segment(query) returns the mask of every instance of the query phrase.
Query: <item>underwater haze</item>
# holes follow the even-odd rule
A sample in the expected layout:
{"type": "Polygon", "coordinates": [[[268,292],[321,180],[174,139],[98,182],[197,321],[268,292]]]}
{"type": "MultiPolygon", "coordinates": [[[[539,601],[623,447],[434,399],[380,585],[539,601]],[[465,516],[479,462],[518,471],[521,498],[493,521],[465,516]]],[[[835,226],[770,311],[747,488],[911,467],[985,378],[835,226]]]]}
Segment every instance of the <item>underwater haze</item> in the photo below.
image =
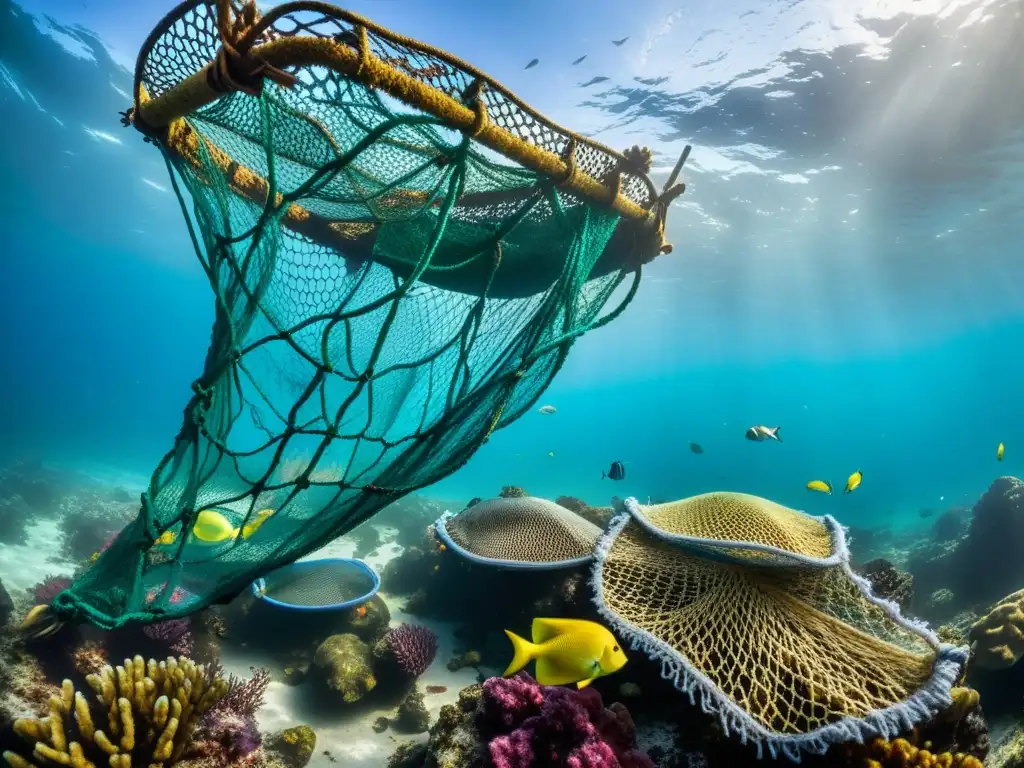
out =
{"type": "MultiPolygon", "coordinates": [[[[681,177],[689,188],[670,210],[667,238],[675,250],[646,267],[638,295],[621,318],[579,340],[552,385],[528,415],[493,436],[461,470],[424,492],[448,500],[492,496],[508,484],[551,499],[564,493],[604,505],[614,496],[672,500],[715,489],[750,492],[814,514],[832,513],[845,525],[919,525],[918,509],[972,504],[999,474],[1021,474],[1024,457],[1024,262],[1021,258],[1024,198],[1024,23],[1019,2],[912,0],[641,2],[574,0],[475,5],[449,0],[359,0],[346,7],[409,36],[443,47],[498,79],[541,112],[618,150],[638,143],[654,150],[654,183],[662,185],[686,143],[694,148],[681,177]],[[743,438],[753,425],[780,426],[781,443],[743,438]],[[847,496],[841,489],[852,472],[863,472],[863,485],[847,496]],[[805,489],[816,478],[833,483],[831,497],[805,489]],[[621,482],[601,478],[615,460],[626,468],[621,482]]],[[[131,103],[132,60],[166,4],[105,0],[0,3],[0,174],[2,189],[0,449],[8,458],[38,457],[74,465],[103,465],[147,477],[173,442],[210,338],[214,305],[159,152],[118,120],[131,103]]]]}

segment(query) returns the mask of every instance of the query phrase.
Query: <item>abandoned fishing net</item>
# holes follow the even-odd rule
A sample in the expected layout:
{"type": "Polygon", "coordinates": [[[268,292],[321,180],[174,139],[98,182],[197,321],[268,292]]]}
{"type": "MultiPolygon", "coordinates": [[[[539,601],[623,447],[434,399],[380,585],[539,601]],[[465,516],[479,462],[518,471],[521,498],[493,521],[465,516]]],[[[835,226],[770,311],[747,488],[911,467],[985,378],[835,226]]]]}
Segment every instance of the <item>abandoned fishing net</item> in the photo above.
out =
{"type": "Polygon", "coordinates": [[[822,753],[831,745],[877,735],[890,738],[950,704],[950,691],[967,651],[942,644],[927,628],[901,616],[896,605],[872,596],[868,584],[850,570],[843,530],[832,517],[815,518],[755,496],[732,493],[712,493],[646,508],[630,498],[599,544],[592,582],[598,609],[620,636],[662,663],[662,675],[720,719],[723,730],[755,743],[759,752],[798,760],[802,752],[822,753]]]}
{"type": "Polygon", "coordinates": [[[481,501],[456,515],[442,517],[433,525],[438,537],[458,555],[477,563],[512,568],[535,569],[555,569],[575,566],[591,561],[601,530],[598,526],[556,503],[538,497],[509,497],[481,501]]]}
{"type": "Polygon", "coordinates": [[[642,265],[672,248],[663,241],[665,213],[683,185],[673,185],[686,153],[660,196],[647,177],[651,154],[639,149],[621,154],[552,124],[467,63],[324,4],[281,4],[261,17],[253,3],[189,0],[172,11],[147,38],[137,61],[134,107],[123,116],[162,152],[214,298],[215,317],[209,351],[173,446],[153,474],[138,518],[50,608],[59,619],[85,619],[104,627],[181,616],[238,594],[256,579],[345,533],[402,495],[439,480],[465,464],[491,433],[521,416],[548,386],[576,338],[618,316],[636,292],[642,265]]]}

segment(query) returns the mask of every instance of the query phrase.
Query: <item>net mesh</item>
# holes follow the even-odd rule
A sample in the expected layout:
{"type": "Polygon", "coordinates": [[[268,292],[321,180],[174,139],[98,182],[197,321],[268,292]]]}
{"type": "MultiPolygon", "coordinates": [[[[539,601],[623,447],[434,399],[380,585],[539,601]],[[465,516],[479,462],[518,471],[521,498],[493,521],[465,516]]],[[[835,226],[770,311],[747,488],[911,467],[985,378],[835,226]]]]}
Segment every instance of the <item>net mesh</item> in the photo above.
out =
{"type": "MultiPolygon", "coordinates": [[[[380,88],[336,67],[306,62],[291,66],[293,88],[266,82],[259,97],[236,91],[193,110],[155,139],[164,154],[203,268],[215,295],[215,317],[210,347],[174,445],[153,474],[138,520],[53,604],[54,611],[107,627],[184,615],[240,592],[257,577],[307,554],[360,523],[403,494],[437,481],[464,464],[490,434],[523,414],[551,382],[576,337],[616,316],[634,296],[640,268],[620,251],[636,237],[614,209],[561,190],[547,175],[501,158],[439,117],[406,108],[380,88]],[[215,542],[193,534],[197,514],[214,508],[232,534],[215,542]],[[601,312],[621,285],[613,310],[601,312]]],[[[181,8],[147,41],[137,72],[137,99],[177,99],[175,88],[213,61],[220,46],[213,6],[194,1],[181,8]]],[[[507,126],[523,145],[573,153],[577,169],[604,179],[616,158],[559,132],[496,87],[482,91],[493,121],[507,126]]],[[[444,95],[460,94],[469,76],[440,55],[371,33],[369,48],[392,72],[411,73],[444,95]]],[[[268,45],[300,37],[336,54],[356,32],[345,13],[321,10],[281,13],[260,35],[268,45]]],[[[647,176],[622,173],[618,188],[637,203],[651,204],[647,176]]]]}
{"type": "MultiPolygon", "coordinates": [[[[894,607],[872,599],[849,571],[840,528],[832,536],[824,522],[762,499],[741,494],[717,493],[653,507],[634,506],[633,515],[615,521],[601,547],[594,581],[600,605],[619,630],[677,669],[676,684],[691,692],[701,682],[706,703],[715,710],[738,713],[754,722],[753,728],[738,724],[752,736],[795,737],[815,734],[833,724],[900,706],[925,690],[930,705],[948,693],[948,686],[935,696],[936,643],[916,626],[900,618],[894,607]],[[694,548],[673,538],[681,535],[704,536],[722,541],[777,547],[809,559],[806,563],[759,559],[727,561],[715,556],[729,547],[694,548]]],[[[753,551],[738,550],[740,559],[753,551]]]]}
{"type": "Polygon", "coordinates": [[[558,504],[537,497],[517,497],[487,500],[478,503],[452,518],[438,521],[438,528],[458,552],[468,555],[476,560],[555,565],[592,556],[601,531],[597,526],[558,504]]]}
{"type": "Polygon", "coordinates": [[[376,589],[377,581],[363,568],[356,564],[338,560],[331,560],[314,565],[304,564],[284,568],[264,576],[262,594],[279,602],[302,607],[340,606],[357,601],[368,599],[376,589]]]}

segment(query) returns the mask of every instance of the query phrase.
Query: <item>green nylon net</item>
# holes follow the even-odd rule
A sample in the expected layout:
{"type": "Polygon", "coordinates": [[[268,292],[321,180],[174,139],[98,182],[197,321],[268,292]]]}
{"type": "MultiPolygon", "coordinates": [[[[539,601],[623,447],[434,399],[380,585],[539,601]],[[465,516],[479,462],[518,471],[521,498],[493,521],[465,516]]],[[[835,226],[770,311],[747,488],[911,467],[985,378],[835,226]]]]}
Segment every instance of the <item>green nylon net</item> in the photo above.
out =
{"type": "MultiPolygon", "coordinates": [[[[640,270],[595,269],[620,221],[613,211],[559,191],[547,178],[504,160],[438,119],[403,107],[376,90],[326,68],[307,67],[291,89],[268,83],[259,97],[234,92],[180,120],[160,144],[214,298],[215,320],[205,365],[186,407],[181,430],[151,479],[138,517],[53,606],[56,613],[106,627],[178,617],[234,596],[261,575],[312,552],[409,492],[436,482],[464,464],[491,433],[525,413],[553,379],[575,338],[621,312],[635,292],[640,270]],[[321,239],[299,230],[293,204],[336,227],[321,239]],[[197,515],[211,511],[227,532],[196,536],[197,515]],[[238,168],[266,181],[270,194],[245,194],[238,168]]],[[[150,56],[149,80],[158,84],[160,67],[189,66],[189,59],[160,58],[158,45],[150,56]]],[[[213,57],[215,42],[196,48],[191,72],[213,57]]]]}

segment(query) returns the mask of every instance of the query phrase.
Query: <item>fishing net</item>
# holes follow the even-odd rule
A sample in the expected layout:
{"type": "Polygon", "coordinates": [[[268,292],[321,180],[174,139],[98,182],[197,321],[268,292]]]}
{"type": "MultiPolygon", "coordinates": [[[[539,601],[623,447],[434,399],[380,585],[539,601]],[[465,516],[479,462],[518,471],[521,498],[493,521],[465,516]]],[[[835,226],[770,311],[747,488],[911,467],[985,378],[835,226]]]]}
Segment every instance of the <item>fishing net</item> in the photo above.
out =
{"type": "Polygon", "coordinates": [[[941,645],[929,630],[900,616],[897,606],[873,597],[866,582],[850,570],[842,528],[830,517],[815,518],[745,494],[717,493],[648,508],[628,499],[625,512],[614,520],[599,545],[593,584],[599,609],[620,635],[662,662],[663,675],[720,718],[723,729],[764,748],[797,759],[802,751],[823,753],[829,745],[877,734],[890,739],[950,703],[950,690],[967,650],[941,645]]]}
{"type": "Polygon", "coordinates": [[[162,151],[216,302],[211,344],[175,443],[152,476],[139,516],[51,608],[61,618],[84,618],[103,627],[181,616],[238,593],[258,577],[326,544],[411,490],[431,484],[463,465],[491,433],[527,411],[556,374],[574,340],[621,313],[636,291],[642,265],[662,252],[666,208],[683,185],[672,186],[686,153],[660,196],[646,176],[651,156],[640,148],[622,155],[552,124],[467,63],[320,2],[281,5],[261,17],[252,4],[189,0],[164,19],[143,45],[136,72],[135,106],[123,116],[162,151]],[[193,535],[197,514],[214,509],[225,534],[193,535]]]}
{"type": "Polygon", "coordinates": [[[337,558],[294,563],[274,571],[256,580],[253,584],[255,594],[260,598],[280,608],[299,610],[338,610],[363,603],[373,597],[380,585],[379,576],[363,561],[337,558]]]}
{"type": "Polygon", "coordinates": [[[590,561],[602,529],[575,513],[551,501],[534,497],[513,497],[482,501],[451,517],[443,517],[434,524],[437,535],[456,553],[472,561],[487,565],[537,569],[569,567],[590,561]]]}

